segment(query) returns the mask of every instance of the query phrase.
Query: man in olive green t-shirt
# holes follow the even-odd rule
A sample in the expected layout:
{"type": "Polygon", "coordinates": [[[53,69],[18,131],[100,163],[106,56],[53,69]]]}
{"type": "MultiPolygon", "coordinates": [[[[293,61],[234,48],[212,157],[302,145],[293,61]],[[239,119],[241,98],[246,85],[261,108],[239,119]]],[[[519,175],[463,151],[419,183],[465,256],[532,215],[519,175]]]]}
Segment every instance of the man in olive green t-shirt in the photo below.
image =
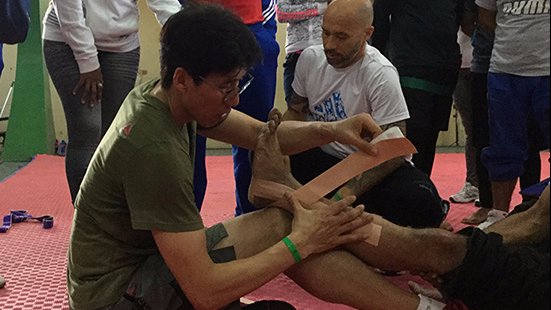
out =
{"type": "MultiPolygon", "coordinates": [[[[161,79],[146,83],[133,90],[128,96],[93,157],[75,202],[76,209],[69,251],[68,272],[69,305],[74,309],[131,309],[137,304],[155,309],[174,309],[182,307],[220,308],[259,287],[310,255],[353,241],[366,239],[366,234],[348,231],[369,222],[371,218],[363,213],[363,207],[350,208],[354,198],[350,197],[329,205],[318,203],[308,207],[296,206],[292,228],[289,214],[281,209],[269,208],[205,229],[193,199],[193,158],[196,126],[201,134],[253,150],[264,124],[232,109],[239,103],[238,96],[247,85],[247,69],[260,61],[261,53],[253,35],[241,21],[227,10],[211,5],[188,6],[170,18],[163,28],[161,36],[161,79]]],[[[364,151],[374,153],[373,147],[361,138],[362,134],[375,135],[381,129],[366,115],[331,124],[284,122],[276,129],[285,153],[294,153],[337,140],[343,143],[353,144],[364,151]]],[[[337,292],[330,294],[320,291],[316,295],[342,302],[337,292]]],[[[296,269],[297,278],[307,279],[310,272],[306,267],[302,273],[298,265],[296,269]]],[[[341,268],[336,264],[319,270],[336,270],[341,268]]],[[[349,291],[353,293],[351,281],[349,291]]]]}

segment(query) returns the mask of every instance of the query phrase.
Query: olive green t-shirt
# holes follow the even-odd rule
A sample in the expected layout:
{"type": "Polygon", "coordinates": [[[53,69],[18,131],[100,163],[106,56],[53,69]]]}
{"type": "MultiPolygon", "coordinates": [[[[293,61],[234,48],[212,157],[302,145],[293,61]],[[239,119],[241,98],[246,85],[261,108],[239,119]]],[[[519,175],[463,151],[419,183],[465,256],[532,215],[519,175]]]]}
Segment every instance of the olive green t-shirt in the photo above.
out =
{"type": "Polygon", "coordinates": [[[135,88],[128,96],[92,158],[75,203],[75,212],[69,249],[68,266],[68,288],[70,304],[75,309],[89,309],[107,306],[118,301],[125,291],[135,270],[151,255],[159,253],[150,230],[176,232],[200,230],[204,226],[194,202],[193,183],[195,124],[186,124],[183,128],[178,126],[171,116],[168,106],[150,94],[158,79],[135,88]]]}

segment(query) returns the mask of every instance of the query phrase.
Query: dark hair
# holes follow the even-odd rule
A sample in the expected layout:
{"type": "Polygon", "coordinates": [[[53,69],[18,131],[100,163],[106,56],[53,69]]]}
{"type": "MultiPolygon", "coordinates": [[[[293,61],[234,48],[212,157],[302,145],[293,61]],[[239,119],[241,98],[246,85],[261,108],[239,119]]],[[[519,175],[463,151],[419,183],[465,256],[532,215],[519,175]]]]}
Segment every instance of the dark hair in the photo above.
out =
{"type": "Polygon", "coordinates": [[[201,83],[200,76],[204,77],[211,73],[227,74],[237,69],[248,69],[262,60],[262,53],[254,36],[247,26],[243,23],[241,19],[228,10],[218,5],[201,3],[201,4],[191,2],[180,11],[169,18],[162,29],[161,34],[161,54],[160,58],[162,87],[167,88],[171,86],[174,72],[178,67],[184,68],[193,78],[196,83],[201,83]]]}

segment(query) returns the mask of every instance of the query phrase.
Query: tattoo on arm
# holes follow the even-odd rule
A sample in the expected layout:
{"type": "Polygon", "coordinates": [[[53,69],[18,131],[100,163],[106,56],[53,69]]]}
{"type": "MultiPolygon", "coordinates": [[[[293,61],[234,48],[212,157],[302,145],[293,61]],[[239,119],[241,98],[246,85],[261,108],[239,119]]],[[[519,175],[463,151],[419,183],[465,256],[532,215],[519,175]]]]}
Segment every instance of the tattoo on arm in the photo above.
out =
{"type": "Polygon", "coordinates": [[[383,131],[384,131],[392,127],[398,127],[401,131],[404,136],[406,135],[406,121],[404,120],[400,121],[380,126],[383,131]]]}
{"type": "Polygon", "coordinates": [[[305,121],[307,115],[309,111],[309,105],[308,98],[299,96],[294,91],[288,103],[288,109],[283,116],[283,120],[292,120],[305,121]]]}

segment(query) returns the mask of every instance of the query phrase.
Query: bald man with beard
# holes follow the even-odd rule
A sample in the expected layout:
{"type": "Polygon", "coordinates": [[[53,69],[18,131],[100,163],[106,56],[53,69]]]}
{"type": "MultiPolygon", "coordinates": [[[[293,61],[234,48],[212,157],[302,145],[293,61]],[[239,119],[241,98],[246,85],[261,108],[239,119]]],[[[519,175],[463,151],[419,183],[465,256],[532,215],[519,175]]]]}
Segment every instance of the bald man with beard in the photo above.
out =
{"type": "MultiPolygon", "coordinates": [[[[292,95],[284,120],[333,122],[363,113],[369,113],[383,130],[396,126],[406,135],[406,121],[410,116],[401,88],[397,70],[378,50],[367,43],[374,31],[373,22],[373,8],[370,1],[362,0],[339,0],[331,2],[325,13],[322,26],[322,34],[323,44],[309,47],[302,52],[297,63],[292,95]]],[[[395,158],[353,179],[328,197],[337,199],[349,195],[359,196],[358,201],[366,205],[366,211],[383,216],[390,221],[400,225],[415,227],[437,227],[441,225],[448,209],[448,204],[439,197],[436,187],[425,174],[404,158],[395,158]]],[[[355,148],[338,143],[331,143],[290,157],[292,172],[299,182],[305,184],[355,151],[355,148]]]]}

